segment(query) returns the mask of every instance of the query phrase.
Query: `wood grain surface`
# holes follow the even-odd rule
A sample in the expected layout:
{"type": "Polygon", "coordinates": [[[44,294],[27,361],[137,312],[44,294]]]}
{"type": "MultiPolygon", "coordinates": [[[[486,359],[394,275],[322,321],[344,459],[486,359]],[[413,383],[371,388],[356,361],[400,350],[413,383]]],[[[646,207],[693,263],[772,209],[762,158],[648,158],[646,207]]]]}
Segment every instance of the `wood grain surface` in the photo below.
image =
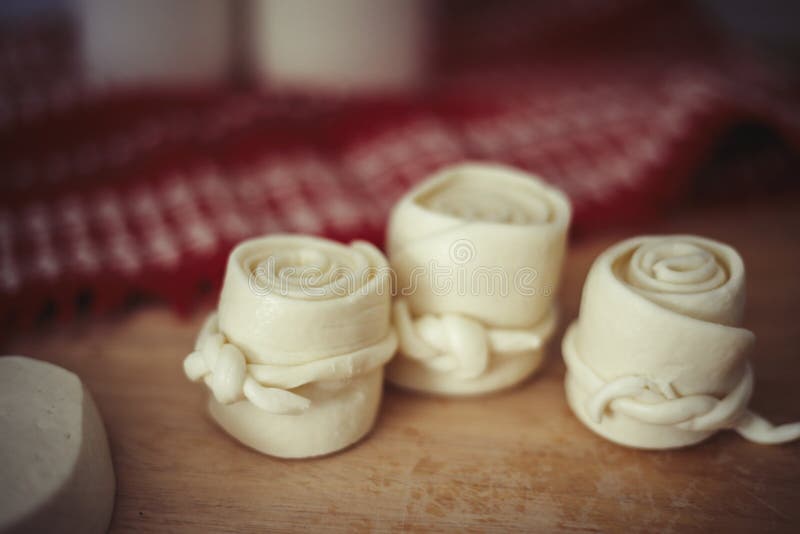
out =
{"type": "Polygon", "coordinates": [[[185,380],[180,366],[207,309],[186,320],[154,305],[112,318],[91,321],[20,335],[2,345],[2,352],[23,354],[61,364],[82,376],[95,397],[107,425],[118,482],[112,532],[391,531],[505,531],[513,528],[537,531],[711,532],[766,531],[800,532],[800,443],[771,447],[749,443],[727,431],[692,449],[664,452],[647,452],[625,449],[596,437],[573,417],[565,403],[562,382],[565,370],[558,350],[564,325],[577,315],[581,286],[593,258],[609,245],[635,232],[694,232],[725,241],[740,250],[748,270],[747,325],[758,337],[754,361],[757,377],[753,407],[777,423],[800,419],[800,197],[795,194],[783,198],[684,209],[657,224],[635,229],[616,229],[571,245],[561,295],[564,323],[550,346],[545,368],[519,388],[480,399],[450,400],[420,396],[388,387],[376,429],[362,442],[341,453],[319,459],[296,461],[275,460],[244,448],[218,429],[204,412],[204,388],[185,380]]]}

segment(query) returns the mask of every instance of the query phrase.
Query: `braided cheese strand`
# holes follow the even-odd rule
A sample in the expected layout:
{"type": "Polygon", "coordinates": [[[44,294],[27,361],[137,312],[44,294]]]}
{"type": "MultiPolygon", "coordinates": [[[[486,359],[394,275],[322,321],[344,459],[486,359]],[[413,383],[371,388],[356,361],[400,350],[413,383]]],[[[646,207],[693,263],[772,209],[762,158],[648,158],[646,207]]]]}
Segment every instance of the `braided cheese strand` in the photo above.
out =
{"type": "Polygon", "coordinates": [[[234,344],[228,343],[218,329],[216,314],[211,314],[198,336],[197,349],[184,360],[184,371],[191,381],[203,380],[220,403],[229,404],[246,398],[262,410],[275,414],[298,414],[308,409],[312,403],[307,397],[286,390],[314,382],[349,379],[369,372],[383,365],[393,356],[398,342],[393,331],[377,344],[349,353],[293,366],[283,365],[248,364],[243,354],[234,344]]]}
{"type": "Polygon", "coordinates": [[[659,384],[645,376],[623,376],[608,382],[599,377],[578,355],[573,344],[578,326],[573,324],[568,330],[564,338],[563,353],[569,376],[575,379],[590,393],[585,403],[585,411],[596,423],[600,423],[607,412],[616,412],[644,423],[658,425],[672,425],[685,430],[701,432],[732,429],[748,440],[763,444],[780,444],[800,438],[800,422],[776,426],[746,408],[752,395],[754,378],[751,364],[747,363],[741,378],[735,387],[721,399],[711,395],[696,395],[678,396],[669,384],[659,384]],[[647,401],[641,400],[641,396],[648,396],[647,401]]]}
{"type": "Polygon", "coordinates": [[[427,315],[417,319],[412,318],[406,299],[398,298],[394,304],[394,314],[399,340],[400,348],[404,355],[435,371],[444,372],[454,372],[458,376],[466,379],[480,377],[488,368],[491,357],[504,358],[521,351],[536,350],[540,348],[555,328],[555,313],[551,311],[535,327],[523,329],[488,328],[481,322],[455,314],[427,315]]]}

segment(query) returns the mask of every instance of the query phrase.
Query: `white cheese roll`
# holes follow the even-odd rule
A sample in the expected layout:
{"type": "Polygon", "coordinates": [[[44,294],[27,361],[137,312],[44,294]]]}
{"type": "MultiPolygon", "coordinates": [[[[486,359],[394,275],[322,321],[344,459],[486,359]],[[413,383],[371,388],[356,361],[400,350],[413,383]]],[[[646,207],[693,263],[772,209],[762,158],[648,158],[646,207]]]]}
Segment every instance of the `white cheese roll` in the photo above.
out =
{"type": "Polygon", "coordinates": [[[599,256],[591,268],[584,287],[579,319],[569,328],[562,345],[567,368],[566,387],[569,403],[576,415],[595,432],[617,443],[642,448],[672,448],[699,442],[721,429],[734,428],[751,441],[775,443],[800,437],[800,425],[787,425],[776,428],[746,409],[754,383],[747,357],[755,342],[753,333],[740,327],[745,296],[745,274],[743,261],[732,247],[693,235],[635,237],[617,244],[599,256]]]}
{"type": "Polygon", "coordinates": [[[397,295],[394,320],[399,334],[401,355],[388,369],[388,379],[396,384],[421,391],[456,395],[485,393],[516,384],[537,368],[541,360],[543,344],[555,325],[555,293],[558,287],[571,213],[566,196],[523,171],[495,165],[465,164],[444,169],[415,188],[399,201],[392,212],[388,232],[388,253],[397,277],[397,295]]]}
{"type": "Polygon", "coordinates": [[[368,243],[356,242],[347,246],[328,240],[305,236],[277,235],[242,242],[230,254],[217,314],[212,314],[200,332],[194,351],[186,359],[183,367],[191,380],[204,380],[211,392],[210,411],[217,422],[240,441],[264,453],[284,457],[303,457],[327,454],[356,442],[371,428],[380,400],[383,367],[394,354],[398,343],[390,321],[391,280],[389,267],[381,252],[368,243]]]}

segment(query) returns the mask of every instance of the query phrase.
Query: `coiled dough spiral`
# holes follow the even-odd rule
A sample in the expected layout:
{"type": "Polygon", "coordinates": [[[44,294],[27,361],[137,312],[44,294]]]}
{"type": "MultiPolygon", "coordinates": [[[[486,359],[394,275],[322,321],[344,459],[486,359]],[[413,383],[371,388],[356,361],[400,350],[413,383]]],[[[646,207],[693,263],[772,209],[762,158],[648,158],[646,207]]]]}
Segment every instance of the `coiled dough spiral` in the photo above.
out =
{"type": "Polygon", "coordinates": [[[184,369],[189,379],[205,382],[212,394],[208,405],[213,418],[238,440],[264,453],[284,457],[302,457],[326,454],[354,443],[371,428],[380,400],[384,366],[396,351],[397,339],[390,321],[391,276],[387,261],[373,245],[357,241],[348,246],[311,236],[277,235],[245,241],[237,246],[230,254],[217,312],[208,318],[198,337],[195,349],[184,361],[184,369]]]}
{"type": "Polygon", "coordinates": [[[567,330],[562,347],[567,369],[566,388],[569,405],[578,417],[594,431],[615,442],[634,447],[660,449],[694,444],[725,428],[733,428],[749,440],[764,443],[779,443],[800,437],[800,423],[775,427],[746,408],[753,390],[753,374],[747,358],[754,345],[754,334],[740,327],[745,297],[745,269],[739,253],[727,245],[697,236],[679,235],[635,237],[617,244],[600,255],[591,268],[584,287],[579,319],[567,330]]]}
{"type": "Polygon", "coordinates": [[[390,262],[397,276],[397,295],[394,306],[394,320],[400,341],[400,354],[387,369],[387,379],[406,388],[443,394],[466,395],[483,393],[518,384],[540,365],[544,341],[551,335],[555,322],[554,297],[559,281],[571,211],[567,197],[529,174],[507,167],[474,163],[445,168],[413,189],[398,202],[391,215],[387,239],[390,262]]]}

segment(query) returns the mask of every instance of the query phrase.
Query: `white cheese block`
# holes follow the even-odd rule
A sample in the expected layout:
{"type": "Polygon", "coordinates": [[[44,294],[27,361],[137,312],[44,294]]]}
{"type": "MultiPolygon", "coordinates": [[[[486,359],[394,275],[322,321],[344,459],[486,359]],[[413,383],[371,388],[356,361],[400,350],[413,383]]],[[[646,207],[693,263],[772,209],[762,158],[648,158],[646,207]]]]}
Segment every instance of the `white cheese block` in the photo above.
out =
{"type": "Polygon", "coordinates": [[[76,375],[55,365],[20,356],[0,357],[0,490],[0,533],[20,532],[101,533],[107,530],[113,509],[115,481],[106,434],[97,409],[88,391],[76,375]]]}
{"type": "Polygon", "coordinates": [[[86,82],[93,87],[104,88],[109,85],[177,86],[192,85],[215,85],[227,80],[230,71],[232,32],[230,26],[231,3],[215,0],[116,0],[73,0],[75,18],[80,28],[82,60],[86,82]]]}
{"type": "Polygon", "coordinates": [[[251,0],[248,4],[249,12],[246,18],[246,28],[249,34],[248,61],[252,77],[271,88],[317,92],[372,92],[413,90],[424,81],[430,49],[431,4],[421,0],[338,0],[331,2],[312,0],[251,0]]]}

